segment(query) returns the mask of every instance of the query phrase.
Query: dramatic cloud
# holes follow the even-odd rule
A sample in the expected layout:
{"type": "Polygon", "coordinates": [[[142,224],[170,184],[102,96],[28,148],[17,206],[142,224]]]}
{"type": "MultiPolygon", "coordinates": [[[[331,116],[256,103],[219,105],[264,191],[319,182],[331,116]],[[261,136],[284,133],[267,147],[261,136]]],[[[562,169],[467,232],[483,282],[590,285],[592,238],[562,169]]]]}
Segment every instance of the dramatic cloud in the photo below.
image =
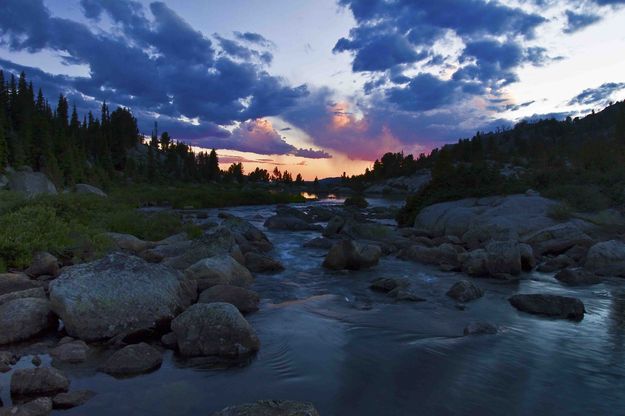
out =
{"type": "Polygon", "coordinates": [[[625,89],[625,82],[619,83],[612,82],[610,83],[605,83],[596,88],[592,88],[586,89],[571,99],[568,104],[572,105],[580,104],[583,105],[605,105],[613,94],[621,90],[625,89]]]}
{"type": "Polygon", "coordinates": [[[588,14],[578,13],[571,11],[566,11],[565,13],[567,21],[567,25],[564,29],[564,33],[573,33],[578,31],[597,22],[602,18],[594,14],[588,14]]]}

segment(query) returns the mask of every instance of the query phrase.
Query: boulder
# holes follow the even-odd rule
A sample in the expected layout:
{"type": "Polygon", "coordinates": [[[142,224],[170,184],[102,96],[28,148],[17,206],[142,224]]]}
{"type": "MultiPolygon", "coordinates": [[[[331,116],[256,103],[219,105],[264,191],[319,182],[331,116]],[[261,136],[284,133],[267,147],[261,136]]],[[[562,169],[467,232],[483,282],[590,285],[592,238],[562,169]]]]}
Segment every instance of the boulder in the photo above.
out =
{"type": "Polygon", "coordinates": [[[0,416],[45,416],[49,415],[53,408],[53,403],[51,398],[47,397],[41,397],[34,400],[21,404],[16,404],[10,408],[0,408],[0,416]]]}
{"type": "Polygon", "coordinates": [[[228,303],[220,303],[202,304],[198,303],[192,306],[173,320],[171,327],[176,336],[179,351],[184,356],[213,356],[236,357],[250,354],[260,349],[260,342],[254,330],[236,308],[228,303]]]}
{"type": "Polygon", "coordinates": [[[0,305],[7,303],[15,299],[32,298],[47,299],[45,291],[43,287],[36,287],[38,288],[27,289],[19,291],[13,292],[8,293],[0,296],[0,305]]]}
{"type": "Polygon", "coordinates": [[[483,290],[471,282],[466,280],[460,280],[453,285],[446,293],[446,295],[457,301],[462,302],[466,302],[477,299],[483,296],[483,290]]]}
{"type": "Polygon", "coordinates": [[[269,229],[283,230],[294,231],[321,231],[324,229],[322,227],[316,224],[308,222],[296,217],[292,216],[283,216],[277,215],[267,219],[263,225],[269,229]]]}
{"type": "Polygon", "coordinates": [[[258,294],[256,292],[240,287],[229,285],[217,285],[203,291],[200,295],[198,301],[200,303],[213,303],[220,302],[229,303],[235,306],[243,314],[254,312],[258,310],[258,305],[260,301],[258,294]]]}
{"type": "Polygon", "coordinates": [[[154,247],[155,245],[153,242],[145,241],[138,238],[132,235],[128,234],[117,233],[111,232],[107,232],[105,235],[112,240],[115,245],[120,249],[128,251],[132,253],[137,254],[147,249],[154,247]]]}
{"type": "Polygon", "coordinates": [[[55,328],[57,322],[50,308],[50,303],[47,299],[31,298],[22,298],[12,300],[4,304],[0,305],[0,345],[12,343],[25,340],[40,334],[45,331],[55,328]]]}
{"type": "Polygon", "coordinates": [[[583,319],[585,311],[584,303],[576,298],[547,294],[517,294],[509,298],[509,302],[518,310],[532,314],[544,315],[550,317],[567,319],[579,321],[583,319]]]}
{"type": "Polygon", "coordinates": [[[487,265],[488,261],[488,253],[483,249],[477,249],[460,255],[459,260],[462,264],[461,268],[463,272],[469,275],[474,276],[483,276],[488,275],[488,269],[487,265]]]}
{"type": "Polygon", "coordinates": [[[319,206],[314,205],[307,208],[307,212],[310,219],[314,222],[329,221],[333,218],[335,214],[333,210],[319,206]]]}
{"type": "Polygon", "coordinates": [[[333,216],[328,222],[322,233],[323,237],[332,237],[338,235],[345,224],[346,220],[340,216],[333,216]]]}
{"type": "Polygon", "coordinates": [[[536,261],[532,247],[530,245],[522,243],[519,247],[521,259],[521,264],[522,270],[528,272],[534,269],[536,265],[536,261]]]}
{"type": "Polygon", "coordinates": [[[367,201],[363,196],[359,195],[352,195],[354,196],[347,197],[344,202],[344,206],[346,207],[350,207],[363,209],[368,207],[368,205],[369,205],[367,201]]]}
{"type": "Polygon", "coordinates": [[[185,270],[185,275],[187,279],[197,281],[198,289],[203,290],[215,285],[231,285],[243,287],[247,287],[253,282],[254,278],[248,269],[242,265],[229,255],[225,254],[202,259],[185,270]]]}
{"type": "Polygon", "coordinates": [[[38,252],[33,256],[33,260],[31,264],[24,272],[29,276],[35,278],[44,275],[57,276],[59,272],[59,264],[57,258],[51,254],[46,252],[38,252]]]}
{"type": "Polygon", "coordinates": [[[616,276],[625,277],[625,242],[617,240],[612,240],[608,241],[600,242],[591,247],[588,252],[584,267],[592,271],[597,274],[605,276],[616,276]]]}
{"type": "Polygon", "coordinates": [[[175,350],[177,347],[177,341],[175,333],[171,332],[168,333],[163,335],[160,340],[162,345],[166,348],[169,349],[175,350]]]}
{"type": "Polygon", "coordinates": [[[565,254],[561,254],[555,257],[550,258],[538,266],[537,270],[540,272],[549,273],[564,269],[575,265],[575,261],[570,258],[565,254]]]}
{"type": "Polygon", "coordinates": [[[22,397],[45,396],[54,395],[54,394],[68,391],[70,383],[67,377],[57,370],[53,368],[29,368],[27,369],[16,369],[12,375],[10,384],[11,394],[14,397],[22,397]]]}
{"type": "Polygon", "coordinates": [[[448,269],[460,269],[460,263],[459,256],[463,250],[460,246],[456,246],[452,244],[446,243],[436,247],[428,247],[420,245],[413,245],[403,250],[399,254],[400,258],[422,263],[427,264],[436,264],[440,266],[449,266],[448,269]]]}
{"type": "Polygon", "coordinates": [[[493,241],[486,245],[487,261],[486,265],[489,275],[496,277],[504,274],[517,275],[522,271],[521,255],[519,243],[511,240],[509,241],[493,241]]]}
{"type": "Polygon", "coordinates": [[[219,225],[212,233],[203,235],[199,238],[194,240],[177,255],[166,258],[163,262],[164,265],[180,270],[184,270],[203,259],[215,256],[228,254],[241,263],[245,262],[236,243],[234,233],[225,227],[219,225]],[[242,258],[236,258],[238,254],[242,258]]]}
{"type": "Polygon", "coordinates": [[[4,295],[9,293],[14,292],[41,287],[41,283],[34,281],[30,279],[25,275],[21,274],[9,273],[0,274],[0,295],[4,295]]]}
{"type": "Polygon", "coordinates": [[[278,261],[268,256],[261,254],[253,252],[246,252],[244,258],[245,256],[245,264],[248,269],[253,272],[258,273],[270,273],[279,272],[284,270],[284,266],[278,261]]]}
{"type": "Polygon", "coordinates": [[[95,392],[88,390],[77,390],[72,392],[64,393],[60,393],[53,397],[52,400],[53,408],[61,410],[70,409],[84,404],[88,401],[95,396],[95,392]]]}
{"type": "Polygon", "coordinates": [[[153,347],[145,343],[140,343],[127,346],[117,351],[105,361],[99,370],[103,372],[116,377],[120,377],[147,373],[160,368],[163,359],[160,351],[153,347]]]}
{"type": "Polygon", "coordinates": [[[259,229],[249,222],[233,215],[229,215],[222,223],[222,227],[229,229],[235,236],[235,239],[244,252],[252,251],[267,252],[271,250],[274,247],[265,234],[259,229]]]}
{"type": "Polygon", "coordinates": [[[15,365],[19,360],[20,356],[12,352],[6,351],[0,351],[0,373],[5,373],[11,370],[11,366],[15,365]]]}
{"type": "Polygon", "coordinates": [[[212,414],[212,416],[319,416],[318,411],[314,408],[313,403],[288,401],[268,400],[262,400],[257,402],[228,407],[222,410],[212,414]]]}
{"type": "Polygon", "coordinates": [[[555,275],[555,279],[559,281],[564,284],[572,286],[585,285],[592,285],[596,284],[601,283],[602,279],[595,274],[582,268],[567,268],[562,270],[555,275]]]}
{"type": "Polygon", "coordinates": [[[74,340],[59,345],[48,352],[55,362],[70,363],[80,363],[86,361],[90,348],[84,341],[78,340],[74,340]]]}
{"type": "Polygon", "coordinates": [[[387,293],[397,288],[405,288],[410,285],[410,281],[405,278],[390,278],[383,277],[375,279],[369,286],[371,290],[387,293]]]}
{"type": "Polygon", "coordinates": [[[551,254],[560,254],[577,245],[588,246],[592,244],[592,239],[575,225],[571,223],[564,223],[541,229],[524,237],[523,241],[533,247],[534,253],[538,255],[551,254]]]}
{"type": "Polygon", "coordinates": [[[468,325],[464,328],[463,333],[465,336],[472,335],[476,335],[495,334],[498,332],[498,328],[490,323],[478,322],[473,322],[468,325]]]}
{"type": "Polygon", "coordinates": [[[339,270],[345,269],[352,270],[358,270],[371,267],[377,265],[381,256],[382,252],[379,246],[354,242],[351,240],[342,240],[335,243],[329,251],[322,265],[328,269],[339,270]]]}
{"type": "Polygon", "coordinates": [[[51,182],[45,174],[38,172],[16,171],[18,172],[13,172],[8,175],[9,185],[10,190],[23,193],[30,197],[42,194],[57,194],[56,186],[51,182]]]}
{"type": "Polygon", "coordinates": [[[122,253],[113,253],[99,260],[66,268],[59,277],[50,284],[50,298],[54,312],[62,318],[68,335],[88,341],[104,339],[154,328],[168,322],[197,299],[197,288],[194,282],[185,280],[176,272],[162,265],[149,263],[138,257],[122,253]]]}
{"type": "Polygon", "coordinates": [[[88,194],[96,195],[102,197],[107,197],[107,194],[99,188],[96,187],[88,184],[78,183],[80,184],[76,184],[75,188],[75,192],[77,193],[88,194]]]}

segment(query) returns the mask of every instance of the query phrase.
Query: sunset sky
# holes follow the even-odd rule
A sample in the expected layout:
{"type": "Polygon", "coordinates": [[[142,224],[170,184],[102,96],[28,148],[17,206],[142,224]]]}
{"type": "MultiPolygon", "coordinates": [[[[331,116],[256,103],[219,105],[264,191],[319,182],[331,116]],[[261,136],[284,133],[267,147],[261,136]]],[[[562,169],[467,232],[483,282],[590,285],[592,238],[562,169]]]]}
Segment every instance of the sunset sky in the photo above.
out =
{"type": "Polygon", "coordinates": [[[155,120],[174,137],[198,147],[217,148],[222,165],[242,161],[247,172],[257,166],[271,170],[275,165],[308,178],[360,173],[387,150],[417,154],[480,131],[509,126],[520,120],[583,114],[625,97],[625,0],[436,0],[213,0],[201,1],[61,0],[0,0],[0,69],[15,73],[22,71],[53,101],[61,91],[82,111],[97,110],[102,102],[129,107],[138,119],[143,133],[149,134],[155,120]]]}

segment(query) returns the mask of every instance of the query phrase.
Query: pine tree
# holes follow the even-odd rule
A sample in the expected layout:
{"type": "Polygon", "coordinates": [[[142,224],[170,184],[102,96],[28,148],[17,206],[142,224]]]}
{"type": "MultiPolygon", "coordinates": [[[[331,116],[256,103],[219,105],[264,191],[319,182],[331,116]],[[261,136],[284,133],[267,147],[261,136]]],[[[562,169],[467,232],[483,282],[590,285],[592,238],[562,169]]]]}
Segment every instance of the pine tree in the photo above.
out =
{"type": "Polygon", "coordinates": [[[219,179],[220,174],[220,170],[219,166],[218,157],[215,149],[212,149],[208,157],[207,168],[208,172],[209,180],[215,181],[219,179]]]}

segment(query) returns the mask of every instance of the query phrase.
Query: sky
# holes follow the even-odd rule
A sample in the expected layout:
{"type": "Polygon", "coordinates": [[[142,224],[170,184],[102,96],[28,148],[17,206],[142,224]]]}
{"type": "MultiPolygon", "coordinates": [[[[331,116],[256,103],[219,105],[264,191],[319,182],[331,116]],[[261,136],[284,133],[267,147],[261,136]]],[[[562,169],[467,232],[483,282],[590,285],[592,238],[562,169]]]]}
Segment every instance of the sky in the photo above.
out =
{"type": "Polygon", "coordinates": [[[142,132],[149,135],[156,120],[159,130],[198,148],[217,149],[222,166],[240,161],[248,172],[257,166],[270,170],[276,166],[309,179],[361,173],[385,152],[426,153],[439,146],[485,131],[508,127],[522,120],[583,115],[625,98],[625,0],[238,0],[168,1],[106,0],[0,0],[0,69],[17,74],[23,70],[53,103],[61,92],[82,111],[98,111],[101,102],[130,108],[137,118],[142,132]]]}

